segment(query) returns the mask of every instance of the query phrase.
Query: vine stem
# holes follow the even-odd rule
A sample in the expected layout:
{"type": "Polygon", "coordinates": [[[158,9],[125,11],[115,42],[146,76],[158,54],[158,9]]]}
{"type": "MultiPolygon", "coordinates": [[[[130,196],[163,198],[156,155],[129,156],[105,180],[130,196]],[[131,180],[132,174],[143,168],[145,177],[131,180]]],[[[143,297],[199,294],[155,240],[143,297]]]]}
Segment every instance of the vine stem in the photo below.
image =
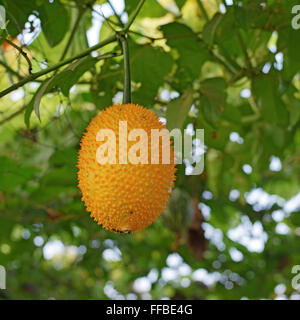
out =
{"type": "Polygon", "coordinates": [[[124,83],[123,100],[123,104],[126,104],[131,103],[131,83],[130,64],[129,53],[128,42],[126,36],[126,34],[121,34],[119,39],[122,49],[124,60],[124,83]]]}
{"type": "Polygon", "coordinates": [[[122,49],[124,60],[124,81],[123,100],[123,104],[126,104],[131,103],[131,80],[130,65],[129,50],[127,38],[127,33],[142,7],[145,2],[145,0],[140,0],[135,10],[132,15],[128,20],[123,29],[119,35],[119,41],[122,49]]]}
{"type": "Polygon", "coordinates": [[[34,73],[27,77],[23,79],[19,82],[13,85],[1,92],[0,93],[0,98],[1,98],[13,91],[23,86],[29,82],[33,81],[38,78],[49,73],[58,69],[63,66],[67,65],[75,60],[82,58],[86,56],[92,52],[108,44],[117,40],[117,37],[118,36],[114,35],[100,42],[96,45],[91,47],[79,54],[69,58],[56,64],[53,66],[35,73],[34,73]]]}
{"type": "MultiPolygon", "coordinates": [[[[140,0],[135,10],[132,15],[128,20],[122,31],[118,35],[117,33],[111,36],[95,45],[76,55],[58,63],[53,66],[35,73],[32,73],[27,77],[23,79],[17,83],[4,90],[0,92],[0,98],[1,98],[19,88],[30,82],[31,82],[40,77],[58,69],[63,66],[67,65],[75,60],[82,58],[88,55],[92,52],[98,49],[118,40],[120,41],[123,49],[124,55],[125,75],[124,94],[126,90],[126,93],[123,98],[129,101],[131,100],[131,94],[129,94],[130,86],[130,74],[129,55],[128,46],[127,42],[126,35],[139,12],[146,0],[140,0]]],[[[29,69],[31,73],[31,63],[29,60],[29,69]]],[[[26,59],[26,52],[24,56],[23,49],[21,53],[26,59]]]]}

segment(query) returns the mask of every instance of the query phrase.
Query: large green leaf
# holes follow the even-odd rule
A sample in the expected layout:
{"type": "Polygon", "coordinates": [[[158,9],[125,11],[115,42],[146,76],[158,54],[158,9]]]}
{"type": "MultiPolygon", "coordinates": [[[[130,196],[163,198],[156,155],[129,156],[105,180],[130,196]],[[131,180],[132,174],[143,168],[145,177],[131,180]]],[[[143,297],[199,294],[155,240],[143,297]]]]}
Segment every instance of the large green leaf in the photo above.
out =
{"type": "Polygon", "coordinates": [[[226,85],[226,81],[222,78],[211,78],[205,80],[201,82],[200,88],[200,92],[201,96],[200,97],[201,109],[206,120],[213,125],[217,123],[220,118],[221,114],[225,109],[226,101],[226,91],[225,93],[226,85]]]}
{"type": "Polygon", "coordinates": [[[43,2],[42,6],[38,10],[40,14],[40,18],[42,23],[42,29],[50,46],[54,47],[60,43],[64,38],[70,26],[70,15],[66,7],[62,4],[60,0],[56,0],[51,3],[47,2],[43,2]]]}
{"type": "Polygon", "coordinates": [[[176,49],[179,54],[178,63],[178,67],[184,71],[185,75],[191,80],[198,77],[200,74],[203,63],[211,57],[207,49],[201,42],[197,35],[193,35],[193,31],[188,27],[186,25],[175,22],[162,26],[161,29],[164,35],[167,39],[167,43],[172,49],[176,49]]]}
{"type": "Polygon", "coordinates": [[[275,77],[267,75],[267,76],[262,75],[253,79],[252,84],[253,93],[258,105],[265,120],[271,123],[275,124],[279,124],[283,126],[286,126],[288,122],[288,114],[285,106],[283,103],[279,94],[279,84],[275,77]]]}
{"type": "Polygon", "coordinates": [[[88,56],[88,57],[82,59],[78,61],[75,65],[68,68],[64,71],[63,72],[62,79],[60,79],[58,84],[61,89],[63,94],[67,97],[72,86],[76,84],[84,73],[91,70],[97,62],[97,58],[93,58],[88,56]]]}
{"type": "Polygon", "coordinates": [[[36,1],[27,1],[26,5],[24,5],[24,1],[20,0],[13,0],[15,1],[7,0],[0,0],[0,5],[4,6],[4,7],[6,11],[6,18],[9,22],[7,26],[8,33],[9,33],[11,38],[15,38],[18,34],[22,33],[24,26],[27,21],[30,14],[36,9],[35,2],[36,1]]]}
{"type": "Polygon", "coordinates": [[[223,17],[220,13],[217,13],[210,21],[205,24],[203,31],[203,40],[209,44],[211,46],[212,46],[214,42],[215,36],[218,26],[220,23],[223,17]]]}
{"type": "Polygon", "coordinates": [[[25,167],[20,167],[16,162],[11,159],[4,157],[0,157],[0,190],[5,191],[10,191],[17,187],[17,186],[21,187],[20,186],[28,181],[33,178],[37,171],[35,168],[25,167]]]}
{"type": "Polygon", "coordinates": [[[113,60],[105,60],[103,65],[101,67],[101,71],[98,75],[96,80],[96,84],[92,86],[91,91],[91,98],[95,105],[98,110],[101,110],[112,105],[113,98],[118,91],[118,82],[122,80],[122,72],[116,70],[117,63],[113,60]]]}
{"type": "Polygon", "coordinates": [[[186,90],[180,97],[174,100],[173,100],[168,104],[166,116],[167,120],[167,126],[168,130],[172,130],[176,128],[182,129],[183,124],[188,113],[193,103],[193,94],[194,92],[191,88],[190,90],[186,90]]]}
{"type": "Polygon", "coordinates": [[[130,46],[131,58],[132,80],[141,86],[139,88],[136,92],[133,92],[133,102],[146,106],[153,104],[156,95],[157,95],[159,87],[163,85],[165,79],[170,72],[173,64],[173,60],[170,54],[165,52],[159,48],[154,48],[148,45],[142,46],[130,46]],[[147,64],[144,63],[147,61],[147,64]]]}
{"type": "MultiPolygon", "coordinates": [[[[140,12],[138,17],[160,17],[166,14],[168,11],[163,8],[159,3],[157,0],[146,0],[140,12]]],[[[133,13],[133,12],[136,8],[139,2],[139,0],[125,0],[125,8],[129,15],[133,13]]]]}

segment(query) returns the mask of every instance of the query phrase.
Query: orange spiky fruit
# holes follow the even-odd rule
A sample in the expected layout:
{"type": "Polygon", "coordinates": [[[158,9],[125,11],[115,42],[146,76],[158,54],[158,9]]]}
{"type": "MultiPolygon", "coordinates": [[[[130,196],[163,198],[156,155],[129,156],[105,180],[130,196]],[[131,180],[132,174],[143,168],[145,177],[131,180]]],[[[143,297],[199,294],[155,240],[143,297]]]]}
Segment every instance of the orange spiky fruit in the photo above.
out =
{"type": "Polygon", "coordinates": [[[170,149],[170,159],[168,163],[162,161],[162,147],[166,147],[162,143],[162,139],[159,140],[159,160],[158,164],[151,164],[151,154],[154,144],[151,139],[151,129],[163,130],[165,126],[153,112],[141,106],[132,104],[123,104],[110,107],[103,111],[92,120],[82,138],[78,161],[78,173],[79,187],[82,193],[82,199],[94,220],[108,230],[119,233],[130,233],[144,228],[153,223],[165,208],[173,186],[175,178],[174,150],[171,142],[167,142],[170,149]],[[134,129],[142,129],[147,133],[148,139],[146,146],[148,162],[134,164],[129,161],[125,164],[121,164],[119,151],[123,148],[127,156],[130,149],[140,140],[132,141],[127,141],[127,148],[118,144],[123,142],[119,132],[120,121],[127,121],[127,134],[134,129]],[[97,135],[101,129],[109,129],[114,132],[116,139],[116,163],[110,163],[100,164],[96,157],[98,148],[108,141],[97,141],[97,135]]]}

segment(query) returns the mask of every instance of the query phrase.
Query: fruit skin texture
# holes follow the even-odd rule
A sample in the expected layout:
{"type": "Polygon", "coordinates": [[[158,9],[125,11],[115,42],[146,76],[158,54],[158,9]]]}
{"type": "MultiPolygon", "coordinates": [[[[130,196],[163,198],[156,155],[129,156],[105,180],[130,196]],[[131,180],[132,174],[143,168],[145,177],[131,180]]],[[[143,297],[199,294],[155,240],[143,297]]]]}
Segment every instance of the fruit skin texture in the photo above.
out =
{"type": "MultiPolygon", "coordinates": [[[[78,173],[79,187],[82,193],[82,200],[93,218],[106,229],[119,233],[131,233],[144,228],[153,223],[165,208],[175,180],[175,169],[173,147],[170,142],[170,164],[161,164],[162,143],[160,138],[160,164],[151,164],[151,129],[164,129],[165,127],[153,112],[141,106],[132,104],[124,105],[115,105],[104,110],[91,121],[81,141],[81,146],[78,159],[78,173]],[[119,121],[127,121],[127,134],[133,129],[144,129],[148,136],[148,164],[131,164],[128,160],[128,164],[119,164],[118,158],[119,142],[119,121]],[[114,131],[116,136],[117,163],[100,165],[96,160],[96,152],[100,145],[106,142],[96,141],[96,135],[100,129],[110,129],[114,131]]],[[[136,142],[127,141],[127,152],[136,142]]]]}

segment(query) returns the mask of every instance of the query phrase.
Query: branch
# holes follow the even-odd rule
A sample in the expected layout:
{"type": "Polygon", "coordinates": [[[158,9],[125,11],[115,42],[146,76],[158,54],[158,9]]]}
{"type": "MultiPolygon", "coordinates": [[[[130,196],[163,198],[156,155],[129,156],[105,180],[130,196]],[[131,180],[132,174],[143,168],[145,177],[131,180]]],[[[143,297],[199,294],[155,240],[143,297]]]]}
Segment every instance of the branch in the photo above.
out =
{"type": "MultiPolygon", "coordinates": [[[[118,40],[119,36],[118,34],[114,34],[106,39],[91,47],[81,53],[58,63],[53,66],[48,68],[32,74],[6,89],[0,92],[0,98],[1,98],[30,82],[40,77],[58,69],[63,66],[68,64],[76,60],[84,57],[88,55],[92,52],[108,44],[118,40]]],[[[123,34],[126,34],[137,16],[145,1],[146,0],[140,0],[140,1],[132,15],[124,27],[122,31],[123,34]]],[[[20,50],[23,55],[27,56],[27,54],[23,52],[23,50],[14,44],[12,44],[16,49],[20,50]]],[[[30,59],[29,61],[31,66],[30,59]]]]}
{"type": "Polygon", "coordinates": [[[25,58],[29,66],[28,71],[29,69],[29,74],[32,74],[32,64],[29,58],[28,57],[27,53],[23,51],[23,49],[10,40],[2,37],[1,35],[0,38],[1,39],[5,41],[15,48],[15,49],[19,51],[21,55],[25,58]]]}
{"type": "Polygon", "coordinates": [[[95,13],[101,17],[106,21],[109,22],[114,25],[118,27],[122,27],[123,26],[118,23],[107,17],[106,18],[102,12],[99,12],[92,7],[90,6],[88,7],[95,13]]]}
{"type": "Polygon", "coordinates": [[[146,35],[143,34],[132,30],[128,30],[128,33],[131,33],[148,39],[154,42],[154,41],[165,40],[176,39],[192,37],[196,37],[200,34],[203,32],[197,32],[181,34],[177,34],[172,36],[166,37],[153,37],[146,35]]]}
{"type": "Polygon", "coordinates": [[[92,52],[106,45],[115,41],[116,41],[117,37],[116,35],[113,35],[95,45],[91,47],[79,54],[69,58],[56,64],[53,66],[35,73],[34,73],[8,88],[1,92],[0,93],[0,98],[1,98],[13,91],[21,87],[29,82],[31,82],[40,77],[58,69],[63,66],[68,64],[74,61],[75,60],[82,58],[88,55],[92,52]]]}
{"type": "MultiPolygon", "coordinates": [[[[145,38],[148,39],[153,42],[156,41],[163,40],[178,39],[182,38],[197,37],[198,41],[203,41],[202,38],[201,38],[197,36],[203,32],[195,32],[191,33],[179,34],[167,37],[154,37],[148,36],[138,32],[131,30],[128,31],[128,32],[145,38]]],[[[212,56],[216,61],[224,66],[231,74],[235,74],[236,72],[235,68],[232,66],[225,60],[216,53],[214,51],[212,47],[208,46],[207,47],[208,50],[212,56]]]]}
{"type": "Polygon", "coordinates": [[[107,1],[109,5],[114,13],[114,14],[117,18],[121,26],[125,26],[124,25],[120,17],[117,13],[115,9],[110,0],[107,1]]]}
{"type": "Polygon", "coordinates": [[[143,5],[145,1],[146,0],[140,0],[139,4],[138,5],[132,15],[128,20],[128,21],[125,26],[123,30],[124,34],[125,33],[128,31],[135,19],[143,5]]]}

